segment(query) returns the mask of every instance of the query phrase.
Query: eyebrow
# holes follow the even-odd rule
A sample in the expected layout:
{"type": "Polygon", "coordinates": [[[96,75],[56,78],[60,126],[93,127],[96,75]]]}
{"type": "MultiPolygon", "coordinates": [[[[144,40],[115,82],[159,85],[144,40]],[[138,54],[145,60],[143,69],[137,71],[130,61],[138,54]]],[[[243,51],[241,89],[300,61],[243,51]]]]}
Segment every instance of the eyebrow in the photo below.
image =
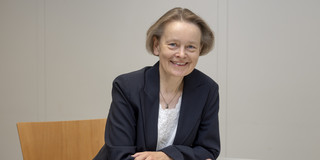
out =
{"type": "MultiPolygon", "coordinates": [[[[173,38],[171,39],[169,39],[165,41],[167,43],[172,41],[176,42],[174,41],[180,41],[180,40],[173,38]]],[[[192,40],[187,42],[187,43],[193,44],[197,44],[197,42],[192,40]]],[[[199,44],[201,43],[200,41],[199,44]]]]}

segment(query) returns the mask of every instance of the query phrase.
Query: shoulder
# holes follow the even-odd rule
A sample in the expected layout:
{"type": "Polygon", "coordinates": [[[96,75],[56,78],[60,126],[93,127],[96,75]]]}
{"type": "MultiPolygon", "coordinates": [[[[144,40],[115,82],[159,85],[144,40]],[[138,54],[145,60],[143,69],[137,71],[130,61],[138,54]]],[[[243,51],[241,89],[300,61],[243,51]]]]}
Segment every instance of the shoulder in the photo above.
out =
{"type": "Polygon", "coordinates": [[[114,86],[116,84],[125,87],[130,87],[130,88],[134,86],[139,87],[137,86],[143,85],[145,74],[145,72],[150,68],[149,66],[138,70],[131,72],[123,74],[120,75],[115,78],[113,82],[114,86]]]}
{"type": "Polygon", "coordinates": [[[216,81],[215,81],[210,77],[204,73],[196,69],[194,69],[190,74],[185,77],[185,80],[192,84],[192,85],[197,86],[201,86],[205,85],[205,86],[215,90],[219,88],[219,87],[216,81]]]}

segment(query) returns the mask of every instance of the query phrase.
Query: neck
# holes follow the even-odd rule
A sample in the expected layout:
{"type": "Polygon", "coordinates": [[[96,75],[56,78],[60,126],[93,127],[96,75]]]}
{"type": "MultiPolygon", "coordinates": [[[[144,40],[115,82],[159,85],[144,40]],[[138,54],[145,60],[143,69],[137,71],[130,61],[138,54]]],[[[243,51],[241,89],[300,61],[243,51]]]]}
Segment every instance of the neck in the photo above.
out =
{"type": "Polygon", "coordinates": [[[160,74],[160,90],[164,93],[174,93],[178,92],[182,90],[182,87],[179,87],[182,85],[183,81],[183,77],[166,76],[165,74],[161,74],[161,71],[160,74]]]}

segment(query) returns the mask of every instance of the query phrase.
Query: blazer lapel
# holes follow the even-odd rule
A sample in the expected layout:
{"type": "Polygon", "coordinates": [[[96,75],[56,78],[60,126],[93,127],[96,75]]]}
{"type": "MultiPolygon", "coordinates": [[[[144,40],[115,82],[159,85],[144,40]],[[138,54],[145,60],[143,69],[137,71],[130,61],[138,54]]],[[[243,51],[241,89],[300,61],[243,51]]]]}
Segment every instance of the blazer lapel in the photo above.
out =
{"type": "Polygon", "coordinates": [[[140,93],[142,109],[142,115],[144,124],[145,138],[146,148],[149,150],[156,150],[157,140],[158,115],[159,107],[159,68],[158,63],[151,68],[145,72],[145,83],[144,90],[140,93]]]}
{"type": "Polygon", "coordinates": [[[208,89],[205,85],[201,85],[201,84],[197,78],[196,80],[196,76],[192,76],[192,73],[190,74],[184,78],[184,85],[183,94],[180,112],[177,131],[176,136],[174,142],[174,144],[183,144],[186,139],[191,132],[194,128],[197,122],[201,119],[201,115],[206,102],[207,96],[209,90],[208,89]]]}

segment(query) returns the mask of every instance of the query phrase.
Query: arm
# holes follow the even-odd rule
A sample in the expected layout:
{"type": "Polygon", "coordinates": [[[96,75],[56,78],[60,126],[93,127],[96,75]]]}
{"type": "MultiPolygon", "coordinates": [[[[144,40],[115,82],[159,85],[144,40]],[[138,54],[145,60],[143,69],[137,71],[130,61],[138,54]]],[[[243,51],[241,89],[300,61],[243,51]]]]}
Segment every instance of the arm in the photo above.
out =
{"type": "Polygon", "coordinates": [[[133,107],[130,104],[124,92],[121,87],[120,83],[117,79],[113,82],[112,95],[112,101],[109,113],[105,131],[105,144],[96,157],[95,160],[133,160],[132,156],[136,151],[135,141],[136,133],[136,120],[133,107]]]}
{"type": "Polygon", "coordinates": [[[174,160],[172,159],[165,154],[164,152],[158,151],[146,151],[144,152],[138,152],[133,155],[134,159],[135,158],[134,160],[148,160],[146,159],[155,160],[174,160]]]}
{"type": "Polygon", "coordinates": [[[215,160],[218,156],[220,151],[219,125],[218,118],[219,104],[219,100],[218,87],[213,88],[215,89],[210,89],[207,100],[206,105],[202,113],[201,120],[195,139],[192,145],[189,146],[185,145],[171,145],[161,150],[175,160],[179,159],[196,160],[200,160],[211,159],[215,160]]]}

